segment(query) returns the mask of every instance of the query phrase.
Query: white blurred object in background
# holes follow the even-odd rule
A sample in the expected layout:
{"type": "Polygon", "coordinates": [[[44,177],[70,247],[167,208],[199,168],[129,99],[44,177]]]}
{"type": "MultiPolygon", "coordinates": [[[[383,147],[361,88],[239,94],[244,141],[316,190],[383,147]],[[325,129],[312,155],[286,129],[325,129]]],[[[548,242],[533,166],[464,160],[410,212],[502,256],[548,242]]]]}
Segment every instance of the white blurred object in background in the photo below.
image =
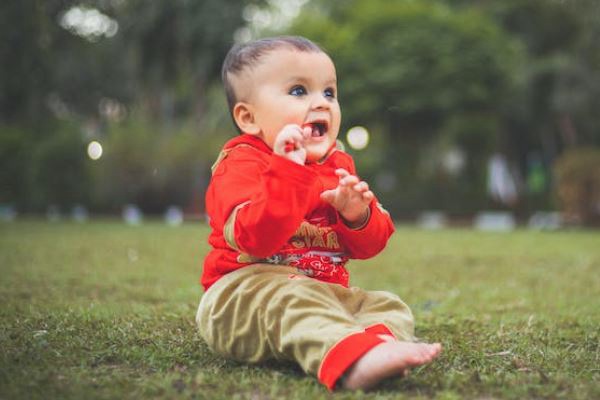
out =
{"type": "Polygon", "coordinates": [[[503,155],[496,153],[489,158],[488,165],[488,193],[497,201],[507,205],[514,205],[518,198],[517,185],[514,177],[510,170],[507,160],[503,155]]]}
{"type": "Polygon", "coordinates": [[[88,144],[87,151],[88,157],[92,160],[99,160],[102,156],[103,152],[103,148],[101,144],[97,141],[93,141],[88,144]]]}
{"type": "Polygon", "coordinates": [[[164,217],[167,224],[171,226],[178,226],[182,224],[183,222],[183,212],[180,207],[174,206],[170,206],[165,213],[164,217]]]}
{"type": "Polygon", "coordinates": [[[484,211],[477,214],[475,218],[474,225],[476,229],[486,231],[508,232],[514,230],[516,226],[516,222],[514,217],[511,212],[493,211],[484,211]]]}
{"type": "Polygon", "coordinates": [[[14,206],[10,205],[0,205],[0,221],[7,222],[11,222],[15,220],[17,216],[17,212],[14,206]]]}
{"type": "Polygon", "coordinates": [[[369,142],[369,134],[368,130],[364,127],[360,126],[356,126],[349,129],[347,133],[347,141],[349,145],[352,149],[359,150],[366,148],[369,142]]]}
{"type": "Polygon", "coordinates": [[[425,211],[420,214],[417,220],[417,224],[420,228],[430,230],[435,230],[442,229],[446,227],[448,222],[445,214],[440,211],[425,211]]]}
{"type": "Polygon", "coordinates": [[[72,219],[76,222],[83,223],[83,222],[87,222],[89,218],[89,214],[88,211],[83,205],[77,204],[72,208],[71,215],[72,219]]]}
{"type": "Polygon", "coordinates": [[[537,211],[529,218],[528,225],[529,229],[542,230],[556,230],[562,227],[562,218],[560,212],[549,212],[537,211]]]}
{"type": "Polygon", "coordinates": [[[143,214],[141,210],[137,206],[132,204],[128,204],[123,208],[122,217],[126,224],[131,225],[138,225],[142,223],[143,218],[143,214]]]}
{"type": "Polygon", "coordinates": [[[56,205],[50,205],[47,207],[46,216],[48,221],[51,222],[56,222],[60,221],[62,217],[60,211],[59,207],[56,205]]]}

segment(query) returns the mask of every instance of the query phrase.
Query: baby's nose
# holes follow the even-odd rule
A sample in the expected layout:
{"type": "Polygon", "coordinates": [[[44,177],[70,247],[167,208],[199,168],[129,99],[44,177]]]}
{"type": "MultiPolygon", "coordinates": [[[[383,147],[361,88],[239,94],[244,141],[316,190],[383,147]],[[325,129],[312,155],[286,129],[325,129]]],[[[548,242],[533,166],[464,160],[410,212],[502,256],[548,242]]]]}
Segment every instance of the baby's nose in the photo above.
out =
{"type": "Polygon", "coordinates": [[[330,107],[330,103],[329,99],[324,96],[326,95],[320,94],[315,94],[312,100],[312,104],[311,104],[313,109],[327,109],[330,107]]]}

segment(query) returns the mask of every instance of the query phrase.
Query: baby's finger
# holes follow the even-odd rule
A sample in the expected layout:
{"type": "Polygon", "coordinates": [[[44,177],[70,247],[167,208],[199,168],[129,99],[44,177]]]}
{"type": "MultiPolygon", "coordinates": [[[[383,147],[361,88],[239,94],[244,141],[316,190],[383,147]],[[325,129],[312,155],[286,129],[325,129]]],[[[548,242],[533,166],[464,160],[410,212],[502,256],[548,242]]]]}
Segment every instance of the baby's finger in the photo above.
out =
{"type": "Polygon", "coordinates": [[[335,170],[335,173],[338,177],[343,178],[350,175],[350,173],[346,170],[342,168],[339,168],[335,170]]]}
{"type": "Polygon", "coordinates": [[[293,127],[293,129],[289,129],[286,133],[287,139],[293,139],[293,140],[298,142],[302,142],[304,139],[302,132],[298,127],[293,127]]]}
{"type": "Polygon", "coordinates": [[[303,148],[303,142],[294,138],[290,138],[285,141],[284,150],[286,153],[297,150],[303,148]]]}
{"type": "Polygon", "coordinates": [[[330,189],[332,190],[327,190],[323,191],[320,195],[320,198],[324,201],[328,203],[332,203],[335,201],[336,191],[335,189],[330,189]]]}
{"type": "MultiPolygon", "coordinates": [[[[279,142],[283,141],[283,149],[285,153],[293,151],[303,147],[303,137],[299,128],[293,126],[289,126],[278,136],[277,141],[279,142]]],[[[275,146],[277,147],[277,143],[275,146]]]]}
{"type": "Polygon", "coordinates": [[[369,190],[363,193],[362,192],[363,199],[368,202],[371,202],[375,197],[373,192],[369,190]]]}
{"type": "Polygon", "coordinates": [[[351,187],[359,183],[359,178],[353,175],[348,175],[340,179],[340,185],[344,186],[351,187]]]}
{"type": "Polygon", "coordinates": [[[312,130],[311,126],[303,126],[302,129],[302,135],[304,139],[308,139],[311,137],[312,131],[312,130]]]}
{"type": "Polygon", "coordinates": [[[286,153],[296,150],[296,144],[294,141],[290,140],[285,142],[284,151],[286,153]]]}
{"type": "Polygon", "coordinates": [[[365,192],[369,190],[369,188],[368,184],[364,181],[361,181],[359,182],[353,186],[353,189],[358,192],[365,192]]]}

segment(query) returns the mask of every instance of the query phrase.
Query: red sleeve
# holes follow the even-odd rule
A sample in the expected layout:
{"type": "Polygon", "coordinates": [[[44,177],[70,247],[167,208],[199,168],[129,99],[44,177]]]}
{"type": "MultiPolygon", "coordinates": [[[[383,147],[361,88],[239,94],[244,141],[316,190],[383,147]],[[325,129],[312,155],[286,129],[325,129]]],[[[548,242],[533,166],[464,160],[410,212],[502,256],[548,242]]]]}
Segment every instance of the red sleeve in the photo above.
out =
{"type": "MultiPolygon", "coordinates": [[[[373,257],[385,248],[388,240],[395,230],[392,219],[387,211],[374,199],[369,206],[370,215],[366,224],[359,229],[351,229],[344,223],[342,218],[339,214],[334,228],[343,242],[350,258],[361,259],[365,259],[373,257]]],[[[347,156],[340,167],[345,168],[352,174],[356,175],[356,171],[354,163],[351,157],[347,156]]]]}
{"type": "Polygon", "coordinates": [[[242,148],[234,151],[221,163],[213,176],[207,199],[207,208],[213,228],[222,231],[226,223],[233,223],[233,233],[235,244],[240,251],[258,257],[270,256],[282,247],[294,233],[309,210],[314,207],[319,198],[320,191],[316,174],[307,168],[274,154],[267,155],[251,148],[242,148]],[[236,212],[234,221],[227,221],[234,211],[236,212]]]}
{"type": "Polygon", "coordinates": [[[339,215],[334,229],[342,239],[346,249],[350,256],[350,258],[363,259],[371,258],[383,250],[386,245],[389,238],[394,231],[394,226],[389,215],[375,199],[369,204],[370,212],[370,216],[366,224],[359,229],[352,229],[347,226],[339,215]]]}

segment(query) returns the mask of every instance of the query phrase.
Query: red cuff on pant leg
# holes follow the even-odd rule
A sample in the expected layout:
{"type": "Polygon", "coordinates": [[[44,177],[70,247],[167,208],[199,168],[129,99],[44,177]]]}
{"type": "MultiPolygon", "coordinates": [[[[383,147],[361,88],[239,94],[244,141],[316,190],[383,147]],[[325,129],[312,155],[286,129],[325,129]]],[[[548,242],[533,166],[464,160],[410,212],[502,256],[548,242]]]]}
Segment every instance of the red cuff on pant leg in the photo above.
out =
{"type": "Polygon", "coordinates": [[[364,332],[359,332],[347,336],[342,339],[331,348],[329,350],[321,363],[318,374],[319,381],[325,385],[329,390],[333,390],[337,381],[350,366],[369,350],[384,341],[375,334],[364,332]]]}
{"type": "Polygon", "coordinates": [[[373,334],[380,334],[389,335],[397,339],[395,335],[392,332],[386,325],[382,324],[376,324],[365,328],[365,332],[373,334]]]}

